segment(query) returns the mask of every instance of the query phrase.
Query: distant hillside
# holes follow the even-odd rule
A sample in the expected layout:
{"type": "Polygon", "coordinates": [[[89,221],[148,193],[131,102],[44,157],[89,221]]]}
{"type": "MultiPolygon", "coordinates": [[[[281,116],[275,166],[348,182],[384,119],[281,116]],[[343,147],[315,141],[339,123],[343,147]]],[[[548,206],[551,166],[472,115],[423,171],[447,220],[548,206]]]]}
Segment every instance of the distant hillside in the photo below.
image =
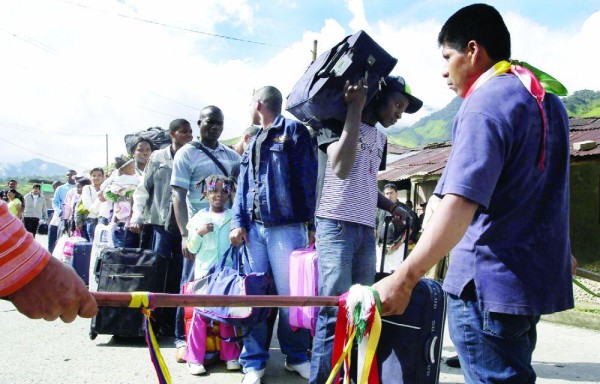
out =
{"type": "Polygon", "coordinates": [[[600,91],[580,90],[575,92],[571,95],[564,98],[562,100],[570,116],[575,117],[593,117],[600,116],[600,91]]]}
{"type": "MultiPolygon", "coordinates": [[[[451,134],[452,122],[461,105],[462,99],[456,97],[444,108],[423,118],[410,127],[397,130],[390,130],[388,140],[393,143],[412,148],[418,147],[422,147],[429,144],[442,142],[450,140],[451,134]]],[[[582,90],[574,92],[572,95],[562,98],[562,100],[570,117],[600,117],[600,91],[582,90]]]]}
{"type": "Polygon", "coordinates": [[[458,111],[462,102],[462,98],[456,97],[444,108],[429,115],[421,119],[416,123],[410,127],[390,132],[388,139],[393,143],[412,148],[425,146],[427,144],[444,142],[450,140],[452,123],[454,117],[458,111]]]}
{"type": "Polygon", "coordinates": [[[38,158],[18,163],[0,163],[0,179],[9,178],[15,178],[15,179],[24,177],[45,176],[63,175],[68,171],[67,167],[54,163],[44,161],[38,158]]]}

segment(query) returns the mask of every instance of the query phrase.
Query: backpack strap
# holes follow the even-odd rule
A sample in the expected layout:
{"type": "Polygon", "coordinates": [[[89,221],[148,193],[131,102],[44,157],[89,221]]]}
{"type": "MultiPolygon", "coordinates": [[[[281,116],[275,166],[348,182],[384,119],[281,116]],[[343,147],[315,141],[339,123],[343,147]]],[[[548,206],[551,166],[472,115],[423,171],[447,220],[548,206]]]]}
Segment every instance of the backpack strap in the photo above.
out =
{"type": "Polygon", "coordinates": [[[204,152],[217,166],[226,177],[229,177],[229,174],[226,169],[218,159],[211,153],[208,150],[204,145],[199,142],[195,141],[190,142],[190,144],[196,148],[204,152]]]}

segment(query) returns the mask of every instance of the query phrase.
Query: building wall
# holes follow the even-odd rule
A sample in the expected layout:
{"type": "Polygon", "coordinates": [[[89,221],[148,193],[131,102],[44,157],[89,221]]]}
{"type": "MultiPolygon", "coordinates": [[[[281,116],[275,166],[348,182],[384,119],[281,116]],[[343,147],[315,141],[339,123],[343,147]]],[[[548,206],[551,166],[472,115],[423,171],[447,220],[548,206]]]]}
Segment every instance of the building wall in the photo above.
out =
{"type": "Polygon", "coordinates": [[[571,162],[570,187],[570,228],[572,252],[577,259],[581,267],[591,266],[593,264],[600,267],[600,160],[596,159],[582,162],[571,162]]]}

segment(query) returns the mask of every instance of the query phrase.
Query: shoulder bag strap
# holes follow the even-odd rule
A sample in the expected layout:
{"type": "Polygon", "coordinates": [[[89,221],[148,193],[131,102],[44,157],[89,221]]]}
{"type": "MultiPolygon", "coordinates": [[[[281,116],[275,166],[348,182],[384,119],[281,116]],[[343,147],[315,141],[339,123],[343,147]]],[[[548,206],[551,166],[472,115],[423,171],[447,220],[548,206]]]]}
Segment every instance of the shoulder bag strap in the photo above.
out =
{"type": "Polygon", "coordinates": [[[229,177],[229,174],[225,168],[219,160],[211,153],[199,142],[195,142],[193,141],[189,143],[196,148],[203,151],[217,166],[226,177],[229,177]]]}

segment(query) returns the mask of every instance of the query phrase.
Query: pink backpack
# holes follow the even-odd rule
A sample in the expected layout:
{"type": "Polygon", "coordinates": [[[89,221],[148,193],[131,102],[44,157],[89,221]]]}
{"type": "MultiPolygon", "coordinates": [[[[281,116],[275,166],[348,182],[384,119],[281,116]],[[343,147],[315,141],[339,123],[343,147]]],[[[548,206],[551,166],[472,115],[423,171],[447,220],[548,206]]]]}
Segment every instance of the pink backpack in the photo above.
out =
{"type": "MultiPolygon", "coordinates": [[[[317,253],[313,243],[310,247],[294,250],[290,256],[290,296],[318,296],[318,270],[317,253]]],[[[289,322],[291,327],[294,331],[300,328],[310,329],[312,337],[314,335],[319,307],[289,307],[289,322]]]]}

